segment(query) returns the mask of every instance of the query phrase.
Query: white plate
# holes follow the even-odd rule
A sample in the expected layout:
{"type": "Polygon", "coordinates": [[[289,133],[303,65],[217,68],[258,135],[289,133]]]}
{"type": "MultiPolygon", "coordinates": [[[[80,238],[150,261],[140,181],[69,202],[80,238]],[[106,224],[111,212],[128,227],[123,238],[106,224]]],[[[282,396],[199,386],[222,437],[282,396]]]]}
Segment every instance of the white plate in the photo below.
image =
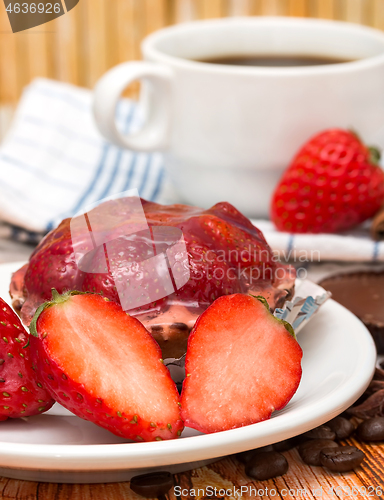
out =
{"type": "MultiPolygon", "coordinates": [[[[126,442],[94,424],[82,420],[56,405],[46,414],[22,419],[0,422],[0,475],[16,478],[38,481],[65,482],[108,482],[128,480],[134,475],[160,469],[179,472],[195,468],[220,457],[273,443],[297,435],[329,420],[351,405],[363,393],[371,378],[375,367],[376,353],[371,336],[362,323],[352,314],[336,302],[329,300],[298,337],[303,353],[303,376],[299,389],[285,409],[275,414],[270,420],[241,428],[208,435],[202,435],[187,428],[179,440],[148,443],[138,443],[126,442]]],[[[0,268],[0,297],[9,300],[8,290],[11,273],[18,268],[19,264],[2,264],[0,268]]]]}

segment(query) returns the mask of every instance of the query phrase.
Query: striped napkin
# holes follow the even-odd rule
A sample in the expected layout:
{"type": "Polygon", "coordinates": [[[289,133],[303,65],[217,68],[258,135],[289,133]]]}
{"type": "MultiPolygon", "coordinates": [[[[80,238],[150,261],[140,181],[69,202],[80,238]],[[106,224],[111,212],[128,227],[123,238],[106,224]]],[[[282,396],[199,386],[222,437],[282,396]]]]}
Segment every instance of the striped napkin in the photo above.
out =
{"type": "MultiPolygon", "coordinates": [[[[120,149],[109,143],[100,135],[93,120],[91,92],[71,85],[44,79],[36,79],[24,91],[13,124],[0,149],[0,219],[13,226],[9,231],[11,237],[35,239],[55,226],[64,218],[72,216],[84,207],[109,196],[136,187],[143,198],[164,203],[171,202],[175,197],[164,171],[162,157],[159,153],[149,155],[120,149]]],[[[120,101],[117,111],[117,125],[125,132],[132,131],[140,125],[140,113],[131,101],[125,99],[120,101]]]]}
{"type": "Polygon", "coordinates": [[[253,222],[264,234],[269,244],[279,258],[284,261],[307,262],[317,263],[325,261],[362,262],[384,262],[384,242],[374,241],[370,235],[370,221],[362,225],[355,229],[339,234],[294,234],[277,231],[272,222],[263,220],[254,220],[253,222]]]}
{"type": "MultiPolygon", "coordinates": [[[[64,218],[72,216],[88,206],[107,197],[133,188],[137,189],[142,198],[167,204],[180,201],[165,173],[161,153],[138,153],[121,149],[107,142],[99,133],[94,122],[92,112],[92,91],[45,79],[36,79],[26,88],[19,104],[13,124],[0,149],[0,238],[9,237],[21,241],[36,242],[64,218]]],[[[384,262],[384,242],[373,242],[365,225],[353,231],[337,235],[294,235],[278,232],[270,221],[256,220],[255,224],[263,231],[268,242],[283,261],[289,260],[299,262],[337,261],[352,262],[384,262]]],[[[129,100],[122,98],[117,109],[117,124],[123,132],[133,131],[139,127],[142,120],[140,109],[129,100]]]]}

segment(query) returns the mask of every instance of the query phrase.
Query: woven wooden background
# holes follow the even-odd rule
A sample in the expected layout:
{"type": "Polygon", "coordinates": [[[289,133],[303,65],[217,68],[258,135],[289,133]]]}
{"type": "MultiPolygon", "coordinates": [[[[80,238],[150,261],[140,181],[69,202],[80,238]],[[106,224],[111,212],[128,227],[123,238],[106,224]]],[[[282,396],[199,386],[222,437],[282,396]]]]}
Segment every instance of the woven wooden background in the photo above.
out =
{"type": "Polygon", "coordinates": [[[0,3],[0,130],[19,98],[23,88],[34,78],[39,76],[53,78],[91,88],[102,74],[109,68],[120,62],[140,58],[140,42],[148,34],[167,25],[195,19],[201,19],[235,15],[268,15],[301,16],[346,20],[384,29],[384,0],[80,0],[80,4],[67,14],[44,25],[16,34],[12,33],[3,2],[0,3]]]}

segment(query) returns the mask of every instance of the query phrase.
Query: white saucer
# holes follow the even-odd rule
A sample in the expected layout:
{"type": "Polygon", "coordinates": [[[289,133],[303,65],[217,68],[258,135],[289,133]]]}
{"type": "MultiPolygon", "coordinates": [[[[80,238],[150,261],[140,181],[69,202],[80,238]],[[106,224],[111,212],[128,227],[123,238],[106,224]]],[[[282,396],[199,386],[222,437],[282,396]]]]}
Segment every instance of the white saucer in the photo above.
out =
{"type": "MultiPolygon", "coordinates": [[[[303,376],[299,389],[285,409],[277,413],[268,421],[228,431],[203,436],[192,429],[186,429],[179,440],[148,443],[136,443],[128,442],[91,423],[82,420],[56,405],[46,414],[17,420],[10,420],[0,423],[0,476],[38,481],[78,483],[92,483],[126,481],[135,475],[161,469],[176,473],[201,466],[220,457],[273,443],[299,434],[331,419],[352,404],[363,392],[371,379],[375,367],[376,351],[371,336],[363,324],[352,313],[330,299],[298,336],[298,340],[303,349],[303,376]]],[[[0,265],[0,297],[9,302],[8,292],[11,274],[20,267],[18,263],[0,265]]]]}

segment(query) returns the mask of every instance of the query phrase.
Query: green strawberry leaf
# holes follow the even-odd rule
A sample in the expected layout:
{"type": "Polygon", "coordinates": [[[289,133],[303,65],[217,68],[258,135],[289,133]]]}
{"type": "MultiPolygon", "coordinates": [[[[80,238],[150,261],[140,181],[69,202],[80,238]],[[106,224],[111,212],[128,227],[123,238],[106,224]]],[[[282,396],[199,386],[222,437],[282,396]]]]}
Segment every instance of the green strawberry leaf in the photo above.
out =
{"type": "Polygon", "coordinates": [[[266,299],[262,296],[255,296],[251,294],[250,294],[252,297],[258,300],[262,303],[264,304],[264,305],[271,314],[275,320],[284,325],[285,328],[294,339],[296,339],[296,336],[293,328],[291,324],[284,320],[277,318],[271,313],[269,305],[266,299]]]}
{"type": "Polygon", "coordinates": [[[30,333],[32,335],[35,337],[38,337],[37,326],[36,328],[37,321],[42,312],[46,309],[54,305],[65,303],[71,296],[78,295],[88,294],[91,292],[69,291],[65,292],[60,295],[55,288],[52,288],[52,299],[44,303],[38,307],[32,320],[29,327],[30,333]]]}
{"type": "Polygon", "coordinates": [[[370,153],[370,162],[376,165],[378,165],[380,161],[381,157],[381,152],[378,148],[374,147],[369,147],[368,149],[370,153]]]}

